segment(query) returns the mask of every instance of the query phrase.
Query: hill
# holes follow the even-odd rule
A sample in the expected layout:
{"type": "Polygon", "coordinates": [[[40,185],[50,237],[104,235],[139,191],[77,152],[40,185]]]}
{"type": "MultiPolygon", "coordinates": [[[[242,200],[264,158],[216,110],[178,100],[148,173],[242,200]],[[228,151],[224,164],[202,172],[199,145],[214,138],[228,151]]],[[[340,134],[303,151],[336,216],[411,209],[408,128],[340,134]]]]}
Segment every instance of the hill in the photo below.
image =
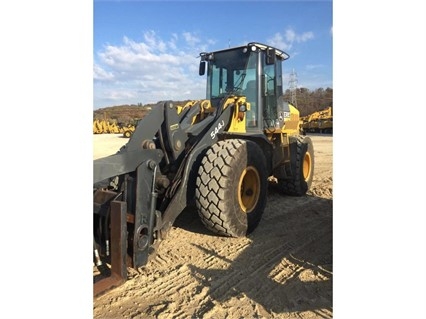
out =
{"type": "MultiPolygon", "coordinates": [[[[321,88],[314,90],[310,90],[306,88],[297,88],[295,92],[293,92],[287,89],[284,94],[284,100],[291,101],[294,97],[297,101],[296,105],[300,112],[300,116],[305,116],[332,106],[333,98],[333,88],[327,88],[325,89],[321,88]]],[[[144,117],[155,104],[149,104],[143,105],[140,103],[137,105],[123,105],[107,107],[94,110],[93,119],[96,120],[105,120],[126,125],[129,124],[134,124],[136,120],[144,117]]],[[[184,104],[190,100],[186,100],[184,101],[174,101],[175,104],[184,104]]]]}
{"type": "MultiPolygon", "coordinates": [[[[136,105],[121,105],[102,108],[93,111],[93,120],[109,120],[107,121],[123,124],[134,124],[136,120],[143,118],[151,109],[151,108],[157,104],[147,104],[145,105],[140,104],[136,105]]],[[[184,103],[187,101],[175,101],[175,103],[184,103]]]]}

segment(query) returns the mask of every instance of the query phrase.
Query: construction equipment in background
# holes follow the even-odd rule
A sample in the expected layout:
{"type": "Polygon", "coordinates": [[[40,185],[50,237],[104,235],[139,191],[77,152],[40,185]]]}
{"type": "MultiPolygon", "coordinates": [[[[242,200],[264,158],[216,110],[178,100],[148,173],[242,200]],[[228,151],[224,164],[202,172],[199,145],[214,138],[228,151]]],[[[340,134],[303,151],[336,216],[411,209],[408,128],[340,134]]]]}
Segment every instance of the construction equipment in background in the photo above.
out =
{"type": "Polygon", "coordinates": [[[314,170],[314,151],[310,137],[300,135],[299,111],[283,98],[282,62],[290,57],[284,51],[256,42],[242,46],[213,52],[200,52],[199,75],[204,75],[207,69],[207,99],[188,102],[184,105],[176,105],[170,101],[160,102],[139,122],[129,140],[116,154],[95,160],[93,169],[94,231],[94,249],[95,263],[102,274],[102,266],[110,276],[94,282],[94,296],[127,281],[127,267],[139,268],[145,266],[154,255],[176,219],[186,207],[194,207],[208,230],[222,236],[246,236],[258,226],[266,204],[268,183],[272,183],[283,194],[303,196],[311,186],[314,170]]]}
{"type": "Polygon", "coordinates": [[[136,127],[134,124],[128,124],[128,125],[122,128],[123,137],[128,138],[130,138],[134,131],[135,131],[136,127]]]}
{"type": "Polygon", "coordinates": [[[133,120],[134,123],[131,123],[126,126],[123,126],[122,129],[123,137],[128,138],[130,138],[134,131],[135,131],[136,127],[140,121],[142,119],[138,118],[133,120]]]}
{"type": "Polygon", "coordinates": [[[333,133],[333,117],[332,108],[331,106],[327,108],[313,113],[309,115],[305,116],[301,118],[301,124],[303,131],[307,132],[316,133],[333,133]]]}
{"type": "Polygon", "coordinates": [[[94,120],[93,125],[93,133],[96,134],[118,134],[123,132],[123,129],[118,125],[114,122],[110,122],[106,120],[94,120]]]}
{"type": "Polygon", "coordinates": [[[100,120],[94,120],[93,125],[93,133],[96,134],[102,134],[106,132],[108,127],[106,121],[100,120]]]}

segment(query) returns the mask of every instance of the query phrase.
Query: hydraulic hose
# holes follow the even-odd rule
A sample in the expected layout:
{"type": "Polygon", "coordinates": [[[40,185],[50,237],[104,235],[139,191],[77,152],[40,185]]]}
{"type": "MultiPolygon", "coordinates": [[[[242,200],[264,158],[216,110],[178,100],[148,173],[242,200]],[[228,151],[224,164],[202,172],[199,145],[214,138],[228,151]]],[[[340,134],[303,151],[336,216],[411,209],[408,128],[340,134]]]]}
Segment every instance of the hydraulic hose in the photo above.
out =
{"type": "Polygon", "coordinates": [[[148,164],[151,169],[152,167],[154,171],[153,174],[152,183],[150,208],[149,217],[149,223],[148,234],[149,244],[153,244],[153,232],[155,217],[156,207],[157,203],[158,193],[156,190],[156,183],[157,165],[154,161],[150,161],[148,164]]]}

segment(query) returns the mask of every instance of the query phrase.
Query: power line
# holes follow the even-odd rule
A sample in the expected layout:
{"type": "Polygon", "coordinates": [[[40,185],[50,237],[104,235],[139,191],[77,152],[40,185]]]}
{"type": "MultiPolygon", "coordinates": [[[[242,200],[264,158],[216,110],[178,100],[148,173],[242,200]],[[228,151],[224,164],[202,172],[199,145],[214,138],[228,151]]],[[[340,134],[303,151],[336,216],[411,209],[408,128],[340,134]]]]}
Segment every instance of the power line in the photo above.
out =
{"type": "Polygon", "coordinates": [[[297,74],[293,69],[292,73],[290,75],[289,82],[289,86],[291,97],[291,102],[297,109],[297,98],[296,94],[297,90],[297,74]]]}

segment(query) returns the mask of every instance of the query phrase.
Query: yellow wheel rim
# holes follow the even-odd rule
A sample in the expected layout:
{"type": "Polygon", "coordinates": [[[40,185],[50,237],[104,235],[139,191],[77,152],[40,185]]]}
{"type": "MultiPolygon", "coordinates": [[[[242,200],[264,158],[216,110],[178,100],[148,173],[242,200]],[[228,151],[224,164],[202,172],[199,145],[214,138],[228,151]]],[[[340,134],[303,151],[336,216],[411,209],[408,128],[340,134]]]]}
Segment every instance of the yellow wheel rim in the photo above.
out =
{"type": "Polygon", "coordinates": [[[312,165],[310,153],[306,152],[304,157],[303,164],[303,176],[305,181],[310,177],[311,173],[312,165]]]}
{"type": "Polygon", "coordinates": [[[260,193],[260,179],[258,171],[254,167],[250,166],[245,169],[242,173],[240,177],[238,188],[239,193],[238,194],[238,198],[239,204],[244,213],[249,213],[254,210],[259,199],[260,193]]]}

